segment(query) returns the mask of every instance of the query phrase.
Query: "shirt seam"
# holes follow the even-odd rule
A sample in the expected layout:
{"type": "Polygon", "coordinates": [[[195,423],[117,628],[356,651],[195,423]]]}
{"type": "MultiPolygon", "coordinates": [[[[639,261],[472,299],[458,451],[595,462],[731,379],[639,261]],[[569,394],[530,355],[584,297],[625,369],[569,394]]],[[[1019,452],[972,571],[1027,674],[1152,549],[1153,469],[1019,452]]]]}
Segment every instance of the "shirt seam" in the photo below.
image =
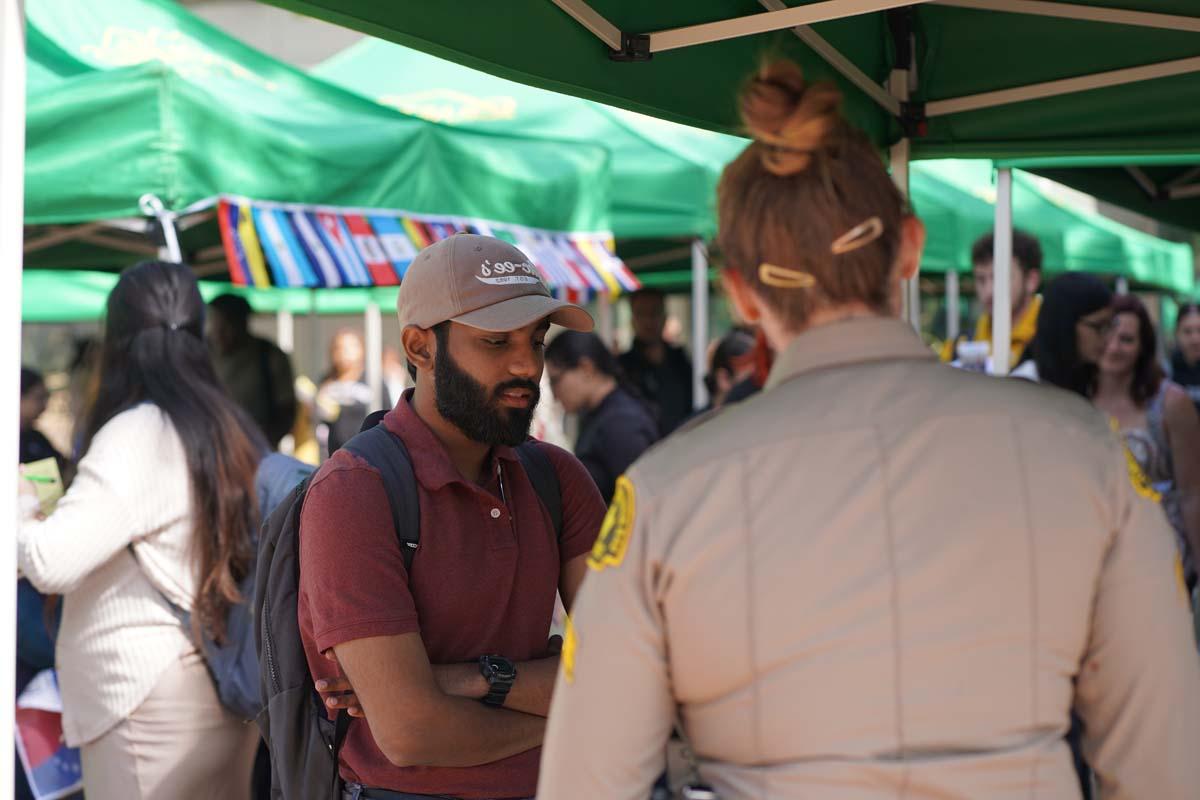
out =
{"type": "Polygon", "coordinates": [[[413,613],[402,617],[392,617],[367,619],[341,624],[337,626],[323,629],[318,632],[314,630],[313,639],[318,640],[348,629],[361,627],[365,625],[392,624],[408,624],[418,622],[420,618],[413,613]]]}
{"type": "MultiPolygon", "coordinates": [[[[754,589],[755,585],[751,536],[752,526],[750,516],[753,508],[749,490],[749,472],[751,465],[746,457],[742,456],[740,460],[744,466],[740,469],[743,506],[748,511],[742,525],[743,540],[742,555],[745,564],[744,577],[746,584],[746,620],[752,689],[751,720],[754,753],[762,753],[761,719],[760,708],[761,699],[759,667],[757,657],[756,614],[754,589]]],[[[768,798],[767,775],[762,771],[755,771],[759,778],[759,792],[761,797],[768,798]]]]}
{"type": "MultiPolygon", "coordinates": [[[[1031,685],[1030,730],[1036,729],[1040,704],[1038,685],[1037,660],[1039,633],[1039,590],[1034,530],[1031,516],[1032,512],[1028,483],[1029,475],[1025,464],[1024,449],[1015,423],[1010,419],[1019,475],[1021,475],[1020,490],[1024,513],[1028,553],[1028,571],[1030,578],[1030,675],[1031,685]]],[[[1030,773],[1030,799],[1036,798],[1038,791],[1037,779],[1040,762],[1040,753],[1031,758],[1030,773]]]]}
{"type": "Polygon", "coordinates": [[[894,693],[896,721],[897,750],[903,763],[901,782],[896,796],[902,800],[907,794],[911,774],[906,749],[904,722],[901,632],[899,589],[899,575],[896,565],[896,552],[895,531],[892,523],[893,517],[889,464],[881,430],[877,425],[870,427],[873,431],[879,459],[882,487],[883,518],[887,541],[893,647],[894,693]]]}

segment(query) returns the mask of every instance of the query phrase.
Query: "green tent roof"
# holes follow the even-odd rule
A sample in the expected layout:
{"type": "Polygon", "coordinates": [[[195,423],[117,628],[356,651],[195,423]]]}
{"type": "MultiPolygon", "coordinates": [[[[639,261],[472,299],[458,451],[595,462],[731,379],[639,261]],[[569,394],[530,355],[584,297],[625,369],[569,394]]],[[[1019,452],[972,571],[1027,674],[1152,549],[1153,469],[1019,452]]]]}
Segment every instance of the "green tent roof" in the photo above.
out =
{"type": "Polygon", "coordinates": [[[523,135],[602,146],[612,152],[612,229],[618,238],[697,236],[709,238],[715,234],[715,187],[722,168],[744,148],[747,140],[688,127],[581,99],[515,83],[382,40],[368,38],[316,67],[312,73],[333,83],[409,113],[469,129],[523,135]]]}
{"type": "Polygon", "coordinates": [[[1200,145],[1200,25],[1195,0],[1083,0],[1038,6],[1043,15],[996,10],[980,0],[946,0],[807,24],[815,9],[828,13],[847,4],[764,0],[571,0],[592,10],[592,28],[607,38],[608,44],[553,2],[510,3],[476,0],[442,3],[363,0],[269,0],[275,4],[353,28],[505,77],[689,124],[730,132],[736,129],[735,98],[739,84],[767,56],[787,56],[799,62],[811,78],[833,78],[846,90],[848,115],[880,145],[892,143],[902,135],[901,118],[912,125],[914,157],[1007,157],[1068,154],[1121,155],[1196,152],[1200,145]],[[688,36],[712,31],[677,29],[744,18],[764,32],[667,49],[688,36]],[[906,107],[882,89],[897,64],[918,79],[906,107]],[[622,62],[612,59],[614,48],[635,56],[641,43],[652,53],[649,60],[622,62]],[[1145,13],[1145,24],[1129,24],[1130,16],[1104,18],[1118,9],[1145,13]],[[993,93],[1020,90],[1018,101],[993,93]],[[771,18],[764,6],[782,14],[771,18]]]}
{"type": "Polygon", "coordinates": [[[223,192],[260,199],[462,215],[558,230],[602,230],[608,228],[608,154],[603,148],[452,128],[400,113],[313,78],[252,49],[200,21],[169,0],[31,0],[27,4],[29,74],[25,208],[27,224],[78,222],[139,215],[138,200],[146,191],[158,194],[169,208],[178,210],[223,192]]]}

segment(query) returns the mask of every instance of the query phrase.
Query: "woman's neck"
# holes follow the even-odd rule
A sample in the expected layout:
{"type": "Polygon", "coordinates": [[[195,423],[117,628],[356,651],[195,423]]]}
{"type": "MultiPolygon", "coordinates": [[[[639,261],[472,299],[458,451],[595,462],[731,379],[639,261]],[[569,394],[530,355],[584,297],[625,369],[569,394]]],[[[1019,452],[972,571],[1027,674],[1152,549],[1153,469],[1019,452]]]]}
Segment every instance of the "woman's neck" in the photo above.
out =
{"type": "Polygon", "coordinates": [[[835,307],[818,309],[813,312],[803,326],[797,329],[789,329],[782,325],[780,320],[772,314],[764,313],[761,320],[762,329],[773,350],[778,353],[783,351],[802,334],[821,327],[860,318],[879,318],[885,316],[865,304],[855,302],[835,307]]]}
{"type": "Polygon", "coordinates": [[[1124,399],[1131,399],[1131,390],[1133,378],[1132,372],[1119,373],[1107,372],[1102,370],[1097,373],[1096,389],[1093,398],[1099,403],[1118,401],[1124,399]]]}

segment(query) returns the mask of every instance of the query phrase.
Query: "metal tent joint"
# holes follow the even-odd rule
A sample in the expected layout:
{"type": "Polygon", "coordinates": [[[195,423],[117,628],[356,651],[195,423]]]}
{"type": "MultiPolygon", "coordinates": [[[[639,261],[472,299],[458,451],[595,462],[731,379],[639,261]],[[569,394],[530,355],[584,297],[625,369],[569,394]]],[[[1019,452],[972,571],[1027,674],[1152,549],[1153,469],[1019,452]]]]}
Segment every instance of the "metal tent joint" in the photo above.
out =
{"type": "Polygon", "coordinates": [[[643,62],[651,60],[653,56],[651,49],[651,38],[649,34],[634,34],[621,32],[621,48],[617,50],[610,50],[609,56],[611,60],[619,62],[643,62]]]}

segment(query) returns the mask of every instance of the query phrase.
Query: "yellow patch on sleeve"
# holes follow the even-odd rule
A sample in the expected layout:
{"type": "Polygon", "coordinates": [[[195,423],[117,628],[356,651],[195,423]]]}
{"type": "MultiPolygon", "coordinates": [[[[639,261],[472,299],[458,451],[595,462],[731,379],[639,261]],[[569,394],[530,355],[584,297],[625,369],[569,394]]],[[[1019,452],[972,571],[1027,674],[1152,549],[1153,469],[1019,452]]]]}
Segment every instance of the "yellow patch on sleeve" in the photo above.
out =
{"type": "Polygon", "coordinates": [[[1185,577],[1185,573],[1181,554],[1177,554],[1174,560],[1175,572],[1178,588],[1186,606],[1190,605],[1190,599],[1185,577]]]}
{"type": "Polygon", "coordinates": [[[634,485],[624,475],[617,480],[613,499],[587,562],[591,569],[599,571],[607,567],[615,567],[621,564],[627,552],[635,520],[636,506],[634,485]]]}
{"type": "Polygon", "coordinates": [[[571,618],[568,613],[565,621],[564,636],[561,654],[561,661],[564,677],[568,685],[572,684],[574,679],[574,670],[576,653],[578,644],[576,632],[571,618]]]}
{"type": "Polygon", "coordinates": [[[1123,446],[1130,481],[1136,493],[1142,497],[1157,503],[1162,501],[1161,495],[1153,487],[1139,464],[1128,447],[1123,446]]]}

